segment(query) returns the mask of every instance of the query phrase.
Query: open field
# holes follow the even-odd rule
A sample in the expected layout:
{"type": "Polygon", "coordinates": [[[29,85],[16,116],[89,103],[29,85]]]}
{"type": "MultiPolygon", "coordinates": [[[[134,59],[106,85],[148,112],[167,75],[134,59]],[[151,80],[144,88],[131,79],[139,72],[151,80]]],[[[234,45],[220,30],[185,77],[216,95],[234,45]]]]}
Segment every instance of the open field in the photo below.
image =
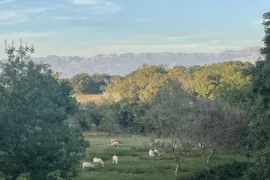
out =
{"type": "Polygon", "coordinates": [[[76,94],[72,96],[75,97],[78,102],[83,103],[91,102],[100,103],[102,102],[102,94],[76,94]]]}
{"type": "MultiPolygon", "coordinates": [[[[77,180],[89,180],[87,179],[96,180],[145,180],[169,180],[174,178],[173,173],[174,173],[175,165],[172,156],[169,154],[163,154],[161,150],[159,149],[162,154],[160,157],[149,158],[148,152],[150,147],[148,144],[150,143],[149,137],[137,136],[119,136],[115,138],[119,139],[123,144],[118,147],[113,148],[109,147],[110,143],[110,136],[100,136],[102,135],[94,136],[89,133],[85,134],[86,139],[90,141],[91,145],[89,149],[87,149],[86,156],[86,161],[91,162],[94,157],[98,157],[102,159],[105,163],[105,167],[97,167],[92,170],[82,170],[77,180]],[[115,152],[119,159],[119,164],[113,164],[111,159],[115,152]]],[[[200,153],[194,152],[187,157],[184,161],[180,168],[180,174],[189,173],[194,171],[199,170],[204,168],[204,166],[200,153]]],[[[239,161],[243,161],[246,159],[244,157],[238,156],[235,157],[226,155],[216,155],[212,157],[212,165],[216,166],[220,164],[233,162],[234,158],[239,161]]]]}

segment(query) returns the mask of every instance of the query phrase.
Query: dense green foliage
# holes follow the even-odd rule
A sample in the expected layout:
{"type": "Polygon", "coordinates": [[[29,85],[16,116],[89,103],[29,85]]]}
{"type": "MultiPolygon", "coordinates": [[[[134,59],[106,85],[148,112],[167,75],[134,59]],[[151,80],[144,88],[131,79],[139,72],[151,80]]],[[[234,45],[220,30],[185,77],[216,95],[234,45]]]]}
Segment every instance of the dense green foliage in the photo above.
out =
{"type": "Polygon", "coordinates": [[[92,105],[78,113],[77,119],[79,120],[83,130],[90,130],[92,124],[95,124],[99,130],[104,130],[109,129],[114,131],[143,132],[145,133],[152,132],[153,126],[147,118],[143,118],[146,111],[149,108],[151,99],[155,96],[159,89],[173,80],[176,80],[181,83],[183,88],[194,98],[202,98],[206,97],[211,100],[216,99],[231,106],[238,107],[242,109],[247,109],[252,101],[252,94],[250,90],[250,75],[249,70],[253,67],[251,63],[233,62],[226,62],[209,65],[210,66],[177,67],[179,66],[168,69],[163,66],[148,65],[144,65],[135,71],[122,78],[115,76],[113,81],[107,85],[106,92],[111,96],[107,98],[107,103],[99,105],[92,105]],[[220,83],[214,88],[208,84],[213,83],[210,77],[213,74],[218,74],[220,83]],[[115,102],[113,96],[114,93],[119,93],[122,98],[121,102],[115,102]]]}
{"type": "Polygon", "coordinates": [[[105,91],[111,94],[115,93],[119,93],[123,99],[139,101],[149,101],[156,93],[160,87],[168,83],[170,79],[177,79],[182,84],[184,88],[194,93],[199,98],[204,98],[212,100],[216,99],[218,97],[223,99],[231,104],[236,105],[249,102],[250,73],[247,72],[254,66],[250,63],[237,62],[228,62],[218,63],[206,66],[178,67],[178,66],[168,69],[162,66],[148,65],[150,66],[145,65],[139,68],[138,70],[131,73],[116,83],[109,83],[105,91]],[[241,95],[239,96],[234,95],[234,91],[241,95]]]}
{"type": "MultiPolygon", "coordinates": [[[[112,95],[114,94],[112,93],[119,93],[123,99],[128,99],[134,101],[147,101],[154,94],[155,94],[159,87],[167,82],[168,82],[168,77],[166,74],[167,72],[163,66],[157,66],[143,65],[143,66],[138,69],[138,70],[133,72],[129,74],[121,80],[116,83],[112,83],[110,84],[106,87],[106,91],[112,95]]],[[[113,97],[110,98],[113,99],[113,97]]]]}
{"type": "Polygon", "coordinates": [[[80,109],[75,116],[76,121],[80,124],[82,130],[88,131],[97,130],[114,133],[119,132],[139,133],[143,133],[146,131],[147,123],[146,125],[147,120],[143,119],[144,114],[146,109],[149,105],[145,103],[129,102],[120,102],[116,103],[112,103],[106,104],[96,105],[92,103],[87,104],[84,109],[80,109]]]}
{"type": "MultiPolygon", "coordinates": [[[[187,151],[191,145],[195,148],[197,144],[201,144],[201,153],[207,169],[209,172],[210,159],[213,153],[239,154],[244,153],[244,144],[247,133],[247,124],[242,112],[238,109],[229,107],[223,104],[206,100],[196,99],[181,87],[178,81],[172,81],[160,89],[151,101],[150,107],[146,113],[146,117],[150,122],[153,132],[160,133],[166,137],[171,137],[173,143],[177,144],[182,147],[182,151],[187,151]],[[208,157],[205,156],[209,151],[210,153],[208,157]]],[[[183,153],[179,154],[182,158],[183,153]]],[[[173,157],[177,157],[175,153],[173,157]]]]}
{"type": "Polygon", "coordinates": [[[73,93],[78,93],[87,94],[91,93],[93,94],[100,93],[103,91],[100,87],[104,86],[112,81],[113,81],[114,77],[106,74],[100,74],[94,73],[96,74],[89,75],[86,73],[82,73],[77,75],[76,75],[68,80],[70,84],[73,88],[73,93]]]}
{"type": "Polygon", "coordinates": [[[0,97],[1,101],[0,108],[0,170],[7,180],[23,179],[30,175],[32,179],[49,180],[52,173],[58,172],[58,176],[65,179],[73,179],[77,174],[77,167],[80,160],[84,157],[84,153],[86,146],[84,139],[78,128],[69,125],[65,120],[76,111],[76,101],[70,95],[71,88],[66,82],[56,78],[47,65],[40,64],[36,64],[29,58],[28,54],[33,52],[33,48],[25,47],[21,46],[17,51],[14,47],[7,47],[8,63],[1,63],[0,86],[0,97]]]}
{"type": "Polygon", "coordinates": [[[252,150],[253,150],[256,161],[256,166],[252,167],[250,173],[249,172],[250,179],[254,179],[261,180],[269,179],[270,175],[270,122],[269,118],[270,98],[270,62],[270,12],[263,14],[264,22],[265,34],[264,41],[265,47],[261,49],[261,54],[264,55],[264,60],[256,62],[256,66],[253,70],[252,79],[252,90],[256,97],[255,102],[250,112],[250,132],[249,137],[252,150]]]}
{"type": "Polygon", "coordinates": [[[215,179],[224,180],[235,180],[240,179],[245,175],[247,170],[248,170],[249,165],[253,165],[245,162],[234,162],[230,164],[228,164],[220,165],[214,168],[210,168],[211,176],[205,171],[200,171],[192,173],[185,175],[180,176],[179,180],[183,179],[186,180],[217,180],[215,179]]]}

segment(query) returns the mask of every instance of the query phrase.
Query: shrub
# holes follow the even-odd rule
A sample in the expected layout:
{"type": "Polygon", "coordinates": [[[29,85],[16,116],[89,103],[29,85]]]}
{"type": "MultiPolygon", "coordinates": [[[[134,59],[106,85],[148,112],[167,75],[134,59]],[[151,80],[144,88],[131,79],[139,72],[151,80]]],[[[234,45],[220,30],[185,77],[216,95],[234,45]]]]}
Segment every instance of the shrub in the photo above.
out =
{"type": "Polygon", "coordinates": [[[50,180],[63,180],[65,179],[61,178],[61,172],[60,171],[57,171],[50,173],[47,175],[47,179],[50,180]]]}
{"type": "Polygon", "coordinates": [[[27,173],[22,173],[24,174],[20,174],[16,179],[17,180],[31,180],[31,174],[27,173]]]}
{"type": "Polygon", "coordinates": [[[178,180],[184,180],[182,179],[189,180],[206,180],[204,179],[211,180],[217,180],[215,179],[224,180],[229,180],[227,179],[234,180],[243,178],[244,174],[248,168],[250,164],[245,162],[232,162],[234,163],[221,165],[214,168],[210,169],[210,174],[208,174],[205,170],[191,173],[189,173],[179,176],[178,180]]]}
{"type": "Polygon", "coordinates": [[[87,148],[89,148],[91,144],[90,145],[90,141],[85,141],[85,144],[87,148]]]}

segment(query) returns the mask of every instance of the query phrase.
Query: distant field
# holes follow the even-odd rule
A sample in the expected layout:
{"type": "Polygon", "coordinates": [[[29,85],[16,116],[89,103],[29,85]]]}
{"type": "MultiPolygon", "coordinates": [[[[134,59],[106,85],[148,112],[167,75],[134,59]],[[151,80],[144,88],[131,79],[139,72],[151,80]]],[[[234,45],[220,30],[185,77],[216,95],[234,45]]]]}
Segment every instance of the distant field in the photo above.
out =
{"type": "MultiPolygon", "coordinates": [[[[173,174],[175,166],[172,156],[169,154],[163,154],[159,157],[149,158],[148,152],[150,148],[147,144],[149,144],[149,137],[137,136],[121,136],[116,138],[122,141],[122,145],[118,148],[113,148],[109,147],[110,141],[110,136],[98,135],[94,136],[90,133],[85,134],[85,138],[90,141],[91,146],[86,152],[86,161],[91,162],[94,157],[98,157],[102,159],[105,163],[105,167],[97,167],[93,170],[82,170],[79,175],[78,180],[123,180],[151,180],[149,179],[158,180],[169,180],[174,178],[173,174]],[[119,159],[119,164],[113,164],[111,158],[115,152],[119,159]]],[[[196,171],[204,168],[204,164],[201,157],[200,153],[193,152],[188,158],[187,157],[181,166],[180,171],[181,174],[196,171]]],[[[212,165],[216,166],[220,164],[232,162],[234,157],[226,155],[215,155],[212,159],[212,165]]],[[[244,161],[244,157],[238,156],[236,159],[240,161],[244,161]]]]}
{"type": "Polygon", "coordinates": [[[83,103],[91,102],[100,103],[102,102],[102,94],[84,94],[86,95],[82,94],[76,94],[72,96],[75,97],[78,102],[83,103]]]}

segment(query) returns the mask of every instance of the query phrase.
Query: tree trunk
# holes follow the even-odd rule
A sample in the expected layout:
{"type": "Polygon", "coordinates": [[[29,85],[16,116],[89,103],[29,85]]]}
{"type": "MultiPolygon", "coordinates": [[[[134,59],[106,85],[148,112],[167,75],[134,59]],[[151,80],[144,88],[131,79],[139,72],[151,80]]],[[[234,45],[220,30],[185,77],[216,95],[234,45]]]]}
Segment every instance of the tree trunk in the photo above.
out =
{"type": "Polygon", "coordinates": [[[207,164],[209,165],[210,160],[213,154],[214,154],[214,150],[212,150],[212,151],[209,155],[207,159],[207,164]]]}
{"type": "Polygon", "coordinates": [[[175,180],[177,180],[178,175],[180,168],[180,166],[184,159],[184,158],[183,156],[179,162],[179,159],[176,157],[175,152],[173,152],[173,156],[175,161],[176,161],[176,167],[174,175],[175,175],[175,180]]]}
{"type": "Polygon", "coordinates": [[[209,173],[210,170],[209,167],[206,157],[205,152],[206,151],[202,150],[202,154],[203,158],[206,168],[207,172],[209,173]]]}
{"type": "Polygon", "coordinates": [[[111,136],[114,138],[115,137],[114,130],[112,127],[111,132],[111,136]]]}
{"type": "Polygon", "coordinates": [[[178,163],[177,162],[176,167],[174,175],[175,175],[175,180],[177,180],[178,175],[179,171],[180,164],[178,163]]]}
{"type": "Polygon", "coordinates": [[[205,163],[206,169],[209,175],[210,175],[210,168],[209,163],[210,165],[210,160],[213,154],[214,154],[214,150],[212,150],[212,152],[206,157],[204,149],[202,149],[202,153],[204,162],[205,163]]]}

